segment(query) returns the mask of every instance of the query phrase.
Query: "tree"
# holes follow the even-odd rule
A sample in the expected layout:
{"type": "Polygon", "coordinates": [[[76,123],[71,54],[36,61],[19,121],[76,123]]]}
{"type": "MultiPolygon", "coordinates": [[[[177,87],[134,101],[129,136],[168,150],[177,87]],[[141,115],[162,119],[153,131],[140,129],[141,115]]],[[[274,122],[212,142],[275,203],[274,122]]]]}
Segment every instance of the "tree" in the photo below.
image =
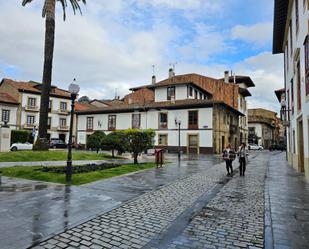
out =
{"type": "Polygon", "coordinates": [[[78,101],[80,103],[89,103],[90,101],[89,97],[87,96],[83,96],[79,98],[78,101]]]}
{"type": "Polygon", "coordinates": [[[112,157],[115,157],[115,155],[114,151],[117,150],[119,154],[120,153],[123,153],[125,150],[125,140],[123,135],[124,135],[122,131],[116,131],[111,133],[110,133],[103,138],[101,142],[101,146],[103,149],[107,149],[112,151],[112,157]]]}
{"type": "Polygon", "coordinates": [[[152,147],[153,145],[153,139],[155,135],[154,131],[150,129],[146,130],[129,129],[124,131],[126,139],[126,151],[131,152],[134,159],[134,164],[138,164],[138,156],[144,151],[152,147]]]}
{"type": "Polygon", "coordinates": [[[87,148],[94,150],[98,151],[96,152],[98,153],[101,148],[102,142],[102,141],[106,135],[105,134],[103,131],[95,131],[93,134],[88,137],[87,142],[87,148]]]}
{"type": "MultiPolygon", "coordinates": [[[[41,96],[40,110],[39,131],[38,136],[40,141],[39,144],[48,144],[47,138],[48,116],[48,112],[50,91],[52,79],[52,75],[53,55],[54,51],[55,31],[55,11],[56,1],[61,3],[63,10],[63,15],[64,21],[66,18],[66,14],[67,0],[45,0],[42,11],[42,17],[45,18],[45,34],[44,57],[44,61],[43,74],[41,96]]],[[[81,13],[81,10],[79,2],[81,1],[84,4],[86,4],[86,0],[69,0],[72,6],[74,14],[78,11],[81,13]]],[[[22,7],[32,2],[34,0],[22,0],[22,7]]],[[[47,150],[48,146],[42,146],[47,150]]]]}

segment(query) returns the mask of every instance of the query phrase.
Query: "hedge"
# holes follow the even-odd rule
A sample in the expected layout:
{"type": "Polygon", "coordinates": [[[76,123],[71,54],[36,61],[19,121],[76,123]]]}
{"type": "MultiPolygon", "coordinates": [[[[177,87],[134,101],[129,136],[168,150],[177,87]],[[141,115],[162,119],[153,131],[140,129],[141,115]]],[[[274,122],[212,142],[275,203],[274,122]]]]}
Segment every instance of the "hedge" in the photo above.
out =
{"type": "Polygon", "coordinates": [[[31,143],[32,141],[33,140],[31,131],[25,130],[11,130],[11,144],[19,142],[21,143],[25,143],[27,142],[31,143]]]}

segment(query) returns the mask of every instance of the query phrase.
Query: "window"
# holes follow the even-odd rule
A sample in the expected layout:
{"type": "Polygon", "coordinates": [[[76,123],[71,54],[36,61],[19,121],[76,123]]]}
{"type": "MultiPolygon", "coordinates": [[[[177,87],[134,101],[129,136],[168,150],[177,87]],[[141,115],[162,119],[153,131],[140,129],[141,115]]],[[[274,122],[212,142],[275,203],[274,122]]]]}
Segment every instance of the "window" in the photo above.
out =
{"type": "Polygon", "coordinates": [[[203,99],[203,95],[200,91],[199,95],[199,99],[203,99]]]}
{"type": "Polygon", "coordinates": [[[159,113],[159,128],[162,129],[166,129],[168,126],[168,114],[166,113],[159,113]]]}
{"type": "Polygon", "coordinates": [[[29,97],[28,100],[28,106],[27,104],[28,108],[34,109],[35,107],[36,109],[36,98],[33,98],[29,97]]]}
{"type": "Polygon", "coordinates": [[[196,89],[194,92],[194,98],[197,99],[198,97],[198,91],[196,89]]]}
{"type": "Polygon", "coordinates": [[[49,100],[49,108],[48,106],[49,112],[51,112],[52,108],[52,100],[49,100]]]}
{"type": "Polygon", "coordinates": [[[290,53],[292,57],[293,51],[293,30],[292,25],[292,21],[291,19],[289,24],[290,36],[290,53]]]}
{"type": "Polygon", "coordinates": [[[140,114],[132,114],[132,128],[135,129],[140,129],[140,121],[141,117],[140,114]]]}
{"type": "MultiPolygon", "coordinates": [[[[289,111],[290,109],[290,91],[288,88],[287,92],[288,104],[288,109],[289,111]]],[[[290,112],[288,111],[287,116],[288,114],[288,120],[290,120],[290,112]]]]}
{"type": "Polygon", "coordinates": [[[7,110],[3,109],[2,112],[2,121],[5,122],[9,122],[10,118],[10,110],[7,110]]]}
{"type": "Polygon", "coordinates": [[[296,68],[297,67],[296,71],[297,69],[297,110],[300,111],[301,109],[301,79],[300,72],[301,74],[300,69],[300,61],[298,61],[297,64],[296,68]]]}
{"type": "Polygon", "coordinates": [[[204,100],[208,99],[207,98],[207,97],[204,93],[204,100]]]}
{"type": "Polygon", "coordinates": [[[198,129],[198,111],[189,111],[189,121],[188,119],[189,125],[188,123],[189,129],[198,129]]]}
{"type": "Polygon", "coordinates": [[[295,0],[295,8],[296,22],[296,33],[298,33],[299,27],[299,7],[298,0],[295,0]]]}
{"type": "Polygon", "coordinates": [[[59,124],[61,128],[66,128],[67,127],[66,122],[67,121],[66,118],[60,118],[59,120],[59,124]]]}
{"type": "Polygon", "coordinates": [[[112,131],[116,129],[116,115],[108,115],[108,130],[112,131]]]}
{"type": "Polygon", "coordinates": [[[158,145],[160,145],[167,146],[168,144],[168,135],[166,134],[159,134],[158,137],[158,145]]]}
{"type": "Polygon", "coordinates": [[[35,124],[35,116],[31,115],[27,115],[27,125],[31,126],[35,124]]]}
{"type": "Polygon", "coordinates": [[[193,95],[193,89],[190,85],[189,90],[189,96],[192,97],[193,95]]]}
{"type": "Polygon", "coordinates": [[[306,95],[309,95],[309,36],[308,34],[305,40],[304,47],[305,45],[305,81],[306,95]]]}
{"type": "Polygon", "coordinates": [[[65,102],[60,102],[60,110],[63,111],[67,111],[67,103],[65,102]]]}
{"type": "Polygon", "coordinates": [[[173,100],[171,99],[175,100],[175,86],[171,86],[173,87],[168,87],[167,90],[167,100],[173,100]]]}
{"type": "Polygon", "coordinates": [[[47,122],[48,129],[51,129],[51,122],[52,118],[50,117],[48,117],[48,124],[47,122]]]}
{"type": "Polygon", "coordinates": [[[87,117],[86,129],[89,130],[93,130],[93,119],[95,118],[91,117],[87,117]]]}
{"type": "Polygon", "coordinates": [[[291,88],[290,86],[291,90],[291,104],[292,114],[294,114],[294,89],[293,78],[291,81],[291,88]]]}

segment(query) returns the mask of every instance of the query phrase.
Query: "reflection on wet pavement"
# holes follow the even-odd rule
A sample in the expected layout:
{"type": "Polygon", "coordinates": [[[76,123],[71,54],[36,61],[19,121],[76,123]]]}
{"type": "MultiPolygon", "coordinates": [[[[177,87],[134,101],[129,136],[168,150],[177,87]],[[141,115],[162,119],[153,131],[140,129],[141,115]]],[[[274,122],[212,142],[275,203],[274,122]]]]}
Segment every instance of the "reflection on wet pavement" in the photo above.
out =
{"type": "Polygon", "coordinates": [[[133,174],[116,177],[106,180],[99,181],[81,186],[73,186],[69,187],[61,184],[47,184],[39,182],[16,179],[2,178],[2,184],[0,187],[0,218],[1,222],[0,233],[1,249],[25,248],[38,241],[51,235],[62,231],[71,226],[82,222],[92,217],[107,211],[117,206],[121,203],[136,197],[146,192],[157,189],[176,180],[212,167],[219,162],[217,156],[198,156],[184,157],[179,164],[176,156],[170,155],[166,158],[171,162],[168,166],[158,169],[147,170],[133,174]]]}

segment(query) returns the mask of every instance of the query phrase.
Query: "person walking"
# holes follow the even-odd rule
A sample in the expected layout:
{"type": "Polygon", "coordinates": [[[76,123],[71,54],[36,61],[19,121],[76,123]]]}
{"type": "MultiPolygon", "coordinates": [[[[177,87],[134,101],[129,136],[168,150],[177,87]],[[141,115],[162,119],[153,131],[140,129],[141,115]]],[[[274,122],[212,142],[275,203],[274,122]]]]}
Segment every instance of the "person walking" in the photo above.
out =
{"type": "Polygon", "coordinates": [[[242,143],[238,150],[237,154],[239,158],[240,168],[240,176],[245,176],[246,166],[247,159],[248,153],[248,149],[247,151],[246,144],[244,143],[242,143]]]}
{"type": "Polygon", "coordinates": [[[236,156],[234,151],[232,149],[230,144],[228,144],[226,148],[224,150],[222,156],[226,163],[227,176],[232,176],[233,174],[233,168],[232,163],[236,156]]]}

